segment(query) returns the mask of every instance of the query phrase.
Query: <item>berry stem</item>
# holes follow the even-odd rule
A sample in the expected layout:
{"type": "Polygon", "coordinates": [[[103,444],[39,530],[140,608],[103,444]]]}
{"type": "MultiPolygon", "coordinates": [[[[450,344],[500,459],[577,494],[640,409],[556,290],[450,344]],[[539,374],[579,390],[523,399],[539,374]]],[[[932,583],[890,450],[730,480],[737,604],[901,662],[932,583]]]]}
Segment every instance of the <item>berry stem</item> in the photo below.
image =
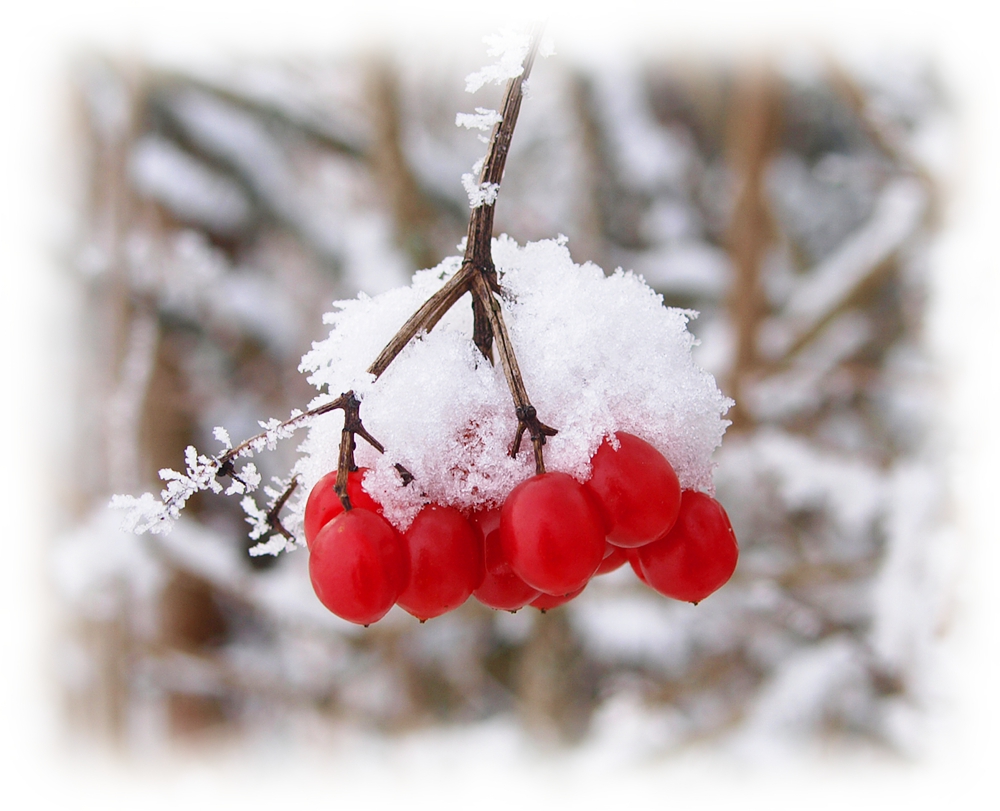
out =
{"type": "Polygon", "coordinates": [[[345,510],[350,512],[352,505],[347,493],[348,473],[357,470],[354,453],[356,447],[355,434],[361,426],[359,413],[360,401],[354,396],[353,392],[348,392],[349,396],[344,409],[344,423],[339,451],[338,464],[338,473],[335,486],[335,490],[345,510]]]}
{"type": "Polygon", "coordinates": [[[388,367],[403,349],[418,333],[431,331],[441,318],[468,290],[471,271],[465,265],[439,290],[434,294],[409,318],[389,342],[367,371],[377,379],[388,367]]]}
{"type": "Polygon", "coordinates": [[[542,448],[548,436],[556,435],[557,430],[539,421],[535,407],[530,403],[517,360],[502,314],[501,306],[489,284],[485,274],[477,273],[473,278],[471,290],[475,301],[479,302],[487,317],[491,333],[496,342],[503,370],[513,399],[518,420],[518,427],[510,451],[512,458],[518,454],[525,429],[529,432],[534,450],[536,473],[540,475],[545,472],[542,448]]]}
{"type": "MultiPolygon", "coordinates": [[[[440,290],[433,295],[408,319],[367,370],[378,378],[411,340],[421,331],[431,331],[445,313],[470,289],[477,274],[485,274],[492,289],[499,292],[491,252],[491,244],[495,202],[474,207],[470,217],[463,266],[440,290]]],[[[494,127],[480,175],[480,183],[501,184],[506,160],[523,97],[523,85],[529,76],[541,41],[542,25],[537,25],[532,32],[531,43],[520,75],[509,80],[503,97],[501,119],[494,127]]],[[[483,298],[473,296],[474,321],[474,340],[487,358],[491,358],[490,345],[493,329],[487,326],[483,298]]]]}
{"type": "MultiPolygon", "coordinates": [[[[491,252],[495,202],[474,208],[470,221],[462,270],[469,272],[469,288],[473,298],[473,340],[484,356],[493,363],[493,342],[497,343],[501,364],[515,405],[518,427],[510,451],[511,456],[516,456],[526,429],[529,433],[534,447],[536,473],[545,473],[542,449],[546,436],[553,436],[557,431],[538,420],[535,409],[530,402],[496,294],[501,292],[491,252]]],[[[531,42],[521,74],[508,82],[501,107],[501,120],[494,126],[487,155],[480,174],[480,183],[500,184],[523,97],[523,84],[529,77],[541,41],[542,25],[537,25],[532,32],[531,42]]]]}
{"type": "Polygon", "coordinates": [[[349,392],[331,401],[304,412],[299,413],[279,424],[273,429],[269,429],[245,440],[216,457],[217,469],[216,476],[227,475],[235,479],[234,461],[239,457],[250,454],[254,445],[265,439],[272,430],[280,431],[297,428],[317,416],[345,407],[348,397],[354,394],[349,392]]]}
{"type": "Polygon", "coordinates": [[[294,536],[282,524],[279,516],[282,509],[297,488],[300,480],[294,476],[289,484],[267,512],[266,517],[267,522],[273,531],[277,532],[290,541],[294,541],[294,536]]]}

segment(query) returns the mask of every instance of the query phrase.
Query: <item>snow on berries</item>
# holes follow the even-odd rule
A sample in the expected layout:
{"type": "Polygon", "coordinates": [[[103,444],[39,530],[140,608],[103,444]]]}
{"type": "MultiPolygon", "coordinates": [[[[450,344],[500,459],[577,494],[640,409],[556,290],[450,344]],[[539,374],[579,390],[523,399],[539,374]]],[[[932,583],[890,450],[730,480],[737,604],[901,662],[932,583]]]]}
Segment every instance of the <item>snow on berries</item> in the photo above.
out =
{"type": "MultiPolygon", "coordinates": [[[[696,549],[678,562],[664,563],[667,538],[699,530],[673,531],[691,493],[714,504],[711,457],[728,424],[723,417],[730,404],[710,376],[693,362],[687,323],[694,313],[667,307],[639,276],[619,270],[609,276],[593,264],[574,264],[564,238],[520,245],[504,236],[492,242],[502,308],[526,388],[541,419],[558,431],[543,444],[545,472],[539,475],[529,447],[510,455],[518,421],[503,369],[486,359],[473,342],[471,308],[460,299],[430,331],[417,335],[378,379],[364,371],[402,323],[462,267],[458,257],[416,274],[410,287],[336,304],[328,317],[331,333],[305,356],[301,367],[321,392],[313,407],[349,389],[360,399],[365,428],[385,447],[382,453],[363,442],[355,448],[359,471],[348,474],[348,493],[356,509],[378,510],[403,540],[426,514],[450,514],[453,524],[437,546],[426,530],[408,543],[412,571],[423,571],[421,583],[403,588],[395,600],[422,621],[456,607],[470,595],[494,609],[516,610],[529,604],[545,611],[576,597],[592,577],[630,561],[643,581],[659,592],[695,602],[723,584],[735,569],[735,544],[727,521],[703,520],[708,536],[689,541],[696,549]]],[[[301,448],[304,454],[295,471],[306,486],[292,510],[304,508],[306,532],[315,533],[320,506],[332,516],[343,512],[334,490],[344,416],[337,410],[315,419],[301,448]]]]}
{"type": "MultiPolygon", "coordinates": [[[[366,625],[382,617],[394,602],[423,622],[461,606],[471,595],[493,609],[515,611],[527,605],[543,611],[558,607],[580,595],[592,577],[617,569],[628,559],[640,581],[667,597],[698,603],[730,580],[738,559],[738,545],[726,512],[714,498],[697,490],[680,491],[674,478],[668,482],[664,499],[648,486],[670,463],[640,438],[623,432],[615,435],[618,451],[603,443],[594,467],[633,472],[634,490],[620,480],[616,489],[579,483],[567,473],[549,472],[530,476],[511,491],[501,510],[487,509],[465,515],[455,508],[426,504],[406,531],[399,533],[374,510],[362,506],[336,512],[311,542],[310,575],[317,596],[337,616],[366,625]],[[630,535],[628,546],[616,546],[607,533],[622,523],[623,503],[639,504],[643,526],[650,527],[649,515],[661,522],[661,503],[669,503],[669,519],[641,541],[630,535]],[[654,503],[653,510],[641,510],[644,498],[654,503]]],[[[334,490],[330,474],[317,482],[307,501],[305,523],[312,526],[334,490]]],[[[361,493],[358,503],[371,504],[370,496],[361,493]]]]}
{"type": "MultiPolygon", "coordinates": [[[[541,419],[558,430],[544,445],[546,470],[564,472],[581,482],[591,477],[591,460],[601,443],[621,430],[640,437],[666,457],[682,488],[713,492],[711,457],[728,424],[722,417],[730,405],[710,375],[695,364],[690,351],[695,341],[686,326],[693,313],[663,306],[662,300],[639,276],[619,270],[607,277],[594,263],[574,264],[564,238],[520,245],[505,236],[493,240],[493,255],[503,293],[501,303],[527,390],[541,419]]],[[[535,471],[529,451],[512,458],[508,451],[518,423],[501,367],[487,362],[472,342],[471,308],[461,299],[430,332],[411,342],[376,382],[364,371],[403,322],[460,267],[460,259],[453,256],[434,269],[417,273],[410,287],[336,304],[328,319],[332,332],[303,358],[302,368],[323,392],[315,403],[352,389],[362,400],[365,426],[385,447],[384,455],[359,442],[356,462],[369,469],[364,484],[391,522],[403,530],[424,505],[431,502],[466,510],[501,505],[513,488],[535,471]],[[414,484],[404,486],[394,465],[401,464],[414,476],[414,484]]],[[[305,454],[297,468],[307,494],[318,479],[336,468],[343,420],[339,411],[314,420],[302,448],[305,454]]]]}

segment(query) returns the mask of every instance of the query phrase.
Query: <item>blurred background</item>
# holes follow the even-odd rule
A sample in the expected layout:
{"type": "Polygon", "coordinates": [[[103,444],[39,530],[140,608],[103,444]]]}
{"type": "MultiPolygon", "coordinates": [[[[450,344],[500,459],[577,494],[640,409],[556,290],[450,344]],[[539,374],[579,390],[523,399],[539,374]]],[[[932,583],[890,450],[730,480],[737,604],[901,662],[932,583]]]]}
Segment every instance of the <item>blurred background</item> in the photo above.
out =
{"type": "MultiPolygon", "coordinates": [[[[98,735],[129,750],[210,738],[310,740],[354,727],[387,735],[448,725],[503,721],[549,744],[607,745],[623,756],[648,757],[711,738],[745,748],[864,743],[915,753],[931,688],[931,648],[948,621],[949,574],[940,439],[934,429],[938,375],[922,346],[930,245],[943,203],[939,179],[951,148],[949,102],[930,63],[901,57],[851,65],[815,51],[731,61],[672,58],[669,52],[580,63],[560,57],[538,63],[513,143],[495,227],[522,242],[565,234],[575,261],[636,270],[672,305],[696,310],[697,357],[736,401],[715,480],[743,548],[735,580],[697,608],[666,599],[639,584],[628,567],[594,581],[578,601],[552,612],[497,613],[474,602],[423,627],[401,610],[366,630],[327,615],[310,590],[304,553],[250,558],[244,515],[233,498],[200,494],[170,537],[122,535],[106,506],[110,493],[158,489],[157,470],[178,465],[188,444],[211,449],[214,425],[239,438],[257,433],[257,421],[301,407],[313,396],[296,365],[312,341],[326,336],[321,317],[334,299],[384,292],[456,251],[470,212],[459,180],[485,148],[455,123],[455,113],[498,106],[502,87],[467,96],[462,78],[488,59],[470,47],[467,53],[390,54],[380,50],[333,58],[236,59],[188,70],[99,54],[82,57],[71,70],[74,135],[80,170],[77,231],[66,261],[80,296],[71,521],[52,549],[52,576],[63,619],[55,658],[66,716],[79,735],[98,735]]],[[[259,460],[266,479],[292,467],[296,441],[259,460]]]]}
{"type": "MultiPolygon", "coordinates": [[[[780,5],[708,19],[630,19],[628,5],[575,42],[559,36],[580,18],[549,18],[559,55],[538,63],[516,133],[496,225],[521,241],[566,234],[574,260],[636,269],[673,305],[697,309],[698,359],[738,401],[715,479],[743,545],[733,582],[696,609],[654,595],[625,574],[605,578],[560,612],[499,615],[474,605],[423,626],[397,615],[360,634],[319,610],[305,580],[304,553],[251,561],[241,515],[224,501],[203,498],[165,541],[122,535],[104,507],[110,492],[155,489],[157,468],[178,465],[184,444],[212,447],[210,428],[224,424],[236,439],[312,395],[294,368],[332,300],[403,284],[409,273],[454,252],[468,214],[459,179],[485,147],[454,124],[455,113],[495,105],[500,92],[462,93],[464,75],[489,61],[479,40],[498,20],[452,37],[445,15],[380,48],[292,4],[280,21],[220,8],[136,19],[107,2],[86,16],[34,16],[3,77],[26,120],[58,123],[57,217],[37,218],[37,193],[5,195],[10,296],[4,301],[5,360],[31,396],[12,400],[5,488],[13,521],[4,594],[12,596],[3,638],[13,665],[2,674],[8,763],[21,763],[50,729],[70,730],[74,754],[108,750],[155,758],[217,742],[288,758],[308,751],[381,755],[394,740],[425,754],[454,739],[466,760],[509,762],[511,750],[578,753],[580,762],[670,768],[698,749],[755,757],[812,751],[914,757],[941,744],[934,709],[959,704],[980,730],[991,730],[997,702],[990,689],[992,616],[969,614],[970,596],[992,595],[990,568],[965,561],[996,561],[988,526],[990,436],[976,427],[996,386],[989,359],[991,255],[940,247],[952,234],[984,229],[985,209],[950,196],[956,162],[980,204],[993,166],[985,158],[984,35],[961,14],[844,9],[754,56],[722,44],[789,26],[780,5]],[[20,232],[46,244],[45,272],[21,247],[20,232]],[[957,637],[980,667],[947,659],[957,637]],[[826,34],[858,47],[813,47],[826,34]],[[80,49],[77,29],[102,45],[80,49]],[[931,57],[944,47],[949,77],[931,57]],[[917,47],[879,48],[878,37],[917,47]],[[643,48],[622,44],[641,28],[643,48]]],[[[52,130],[27,130],[2,152],[15,181],[54,155],[52,130]]],[[[295,440],[265,460],[265,475],[287,471],[295,440]]]]}

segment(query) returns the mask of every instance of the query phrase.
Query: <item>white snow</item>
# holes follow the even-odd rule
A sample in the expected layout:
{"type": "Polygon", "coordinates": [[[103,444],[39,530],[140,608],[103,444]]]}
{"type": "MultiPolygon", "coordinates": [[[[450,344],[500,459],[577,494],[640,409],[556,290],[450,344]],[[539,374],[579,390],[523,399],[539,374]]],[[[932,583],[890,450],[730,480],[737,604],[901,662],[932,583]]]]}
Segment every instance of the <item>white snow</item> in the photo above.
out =
{"type": "Polygon", "coordinates": [[[476,114],[458,113],[456,116],[456,125],[470,129],[477,129],[485,132],[491,130],[493,126],[502,120],[502,116],[495,110],[481,107],[476,107],[476,114]]]}
{"type": "Polygon", "coordinates": [[[523,62],[530,48],[531,36],[529,31],[513,29],[504,29],[496,34],[487,36],[482,39],[489,45],[488,51],[489,55],[499,57],[495,63],[486,66],[466,77],[466,90],[470,93],[475,92],[487,83],[502,83],[521,74],[523,70],[523,62]]]}
{"type": "Polygon", "coordinates": [[[470,208],[474,209],[484,205],[491,205],[496,201],[500,187],[498,183],[482,182],[478,181],[485,159],[480,159],[473,165],[471,173],[464,173],[461,178],[462,184],[468,196],[470,208]]]}

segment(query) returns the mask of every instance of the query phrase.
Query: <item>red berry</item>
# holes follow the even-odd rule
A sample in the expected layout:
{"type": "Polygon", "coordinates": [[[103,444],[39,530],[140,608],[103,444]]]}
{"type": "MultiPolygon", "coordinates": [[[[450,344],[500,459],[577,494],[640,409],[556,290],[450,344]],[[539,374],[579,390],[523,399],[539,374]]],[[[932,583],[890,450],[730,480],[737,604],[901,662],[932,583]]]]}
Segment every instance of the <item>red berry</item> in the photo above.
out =
{"type": "Polygon", "coordinates": [[[478,530],[482,538],[486,537],[491,533],[499,529],[501,509],[497,507],[475,509],[471,512],[468,517],[474,528],[478,530]]]}
{"type": "Polygon", "coordinates": [[[594,576],[608,573],[621,567],[627,560],[626,550],[608,543],[605,552],[605,556],[597,570],[594,576]]]}
{"type": "Polygon", "coordinates": [[[570,601],[579,595],[583,591],[587,584],[568,594],[560,596],[551,595],[542,593],[529,604],[543,612],[562,605],[570,601]]]}
{"type": "Polygon", "coordinates": [[[500,543],[500,529],[495,529],[485,536],[484,547],[485,577],[480,586],[474,591],[474,595],[479,602],[491,608],[499,610],[515,611],[523,607],[539,596],[540,592],[527,584],[515,574],[503,556],[500,543]]]}
{"type": "Polygon", "coordinates": [[[396,602],[409,613],[421,620],[438,616],[460,606],[482,582],[485,575],[482,546],[477,532],[460,512],[453,508],[431,504],[423,508],[402,536],[409,554],[410,570],[409,583],[396,602]]]}
{"type": "Polygon", "coordinates": [[[602,518],[597,507],[578,482],[567,474],[555,472],[536,475],[517,485],[508,496],[501,511],[500,537],[503,556],[517,575],[531,586],[549,594],[561,595],[580,589],[593,575],[604,558],[605,538],[602,518]]]}
{"type": "MultiPolygon", "coordinates": [[[[345,510],[334,488],[336,483],[337,471],[335,470],[322,477],[313,488],[307,499],[304,516],[304,529],[307,545],[311,548],[313,541],[325,524],[345,510]]],[[[363,488],[362,480],[367,468],[361,468],[348,473],[348,496],[353,507],[365,509],[381,514],[382,508],[363,488]]]]}
{"type": "Polygon", "coordinates": [[[620,446],[616,451],[606,439],[599,447],[592,460],[592,476],[585,486],[596,495],[603,507],[605,518],[610,527],[607,534],[611,543],[617,546],[629,548],[641,546],[655,540],[670,530],[677,516],[681,493],[678,479],[670,464],[657,449],[647,442],[629,433],[619,432],[615,435],[620,446]]]}
{"type": "Polygon", "coordinates": [[[648,584],[662,594],[680,600],[697,603],[726,583],[734,572],[738,557],[738,545],[728,517],[718,501],[698,491],[683,491],[679,517],[673,528],[663,537],[637,550],[638,562],[648,584]]]}
{"type": "Polygon", "coordinates": [[[638,549],[624,549],[627,559],[633,571],[641,582],[648,586],[650,585],[640,565],[638,555],[638,549]]]}
{"type": "Polygon", "coordinates": [[[329,610],[342,618],[358,624],[368,625],[385,615],[406,587],[409,575],[406,551],[402,538],[382,516],[368,510],[357,508],[342,513],[323,527],[314,540],[309,559],[310,578],[316,595],[329,610]]]}

